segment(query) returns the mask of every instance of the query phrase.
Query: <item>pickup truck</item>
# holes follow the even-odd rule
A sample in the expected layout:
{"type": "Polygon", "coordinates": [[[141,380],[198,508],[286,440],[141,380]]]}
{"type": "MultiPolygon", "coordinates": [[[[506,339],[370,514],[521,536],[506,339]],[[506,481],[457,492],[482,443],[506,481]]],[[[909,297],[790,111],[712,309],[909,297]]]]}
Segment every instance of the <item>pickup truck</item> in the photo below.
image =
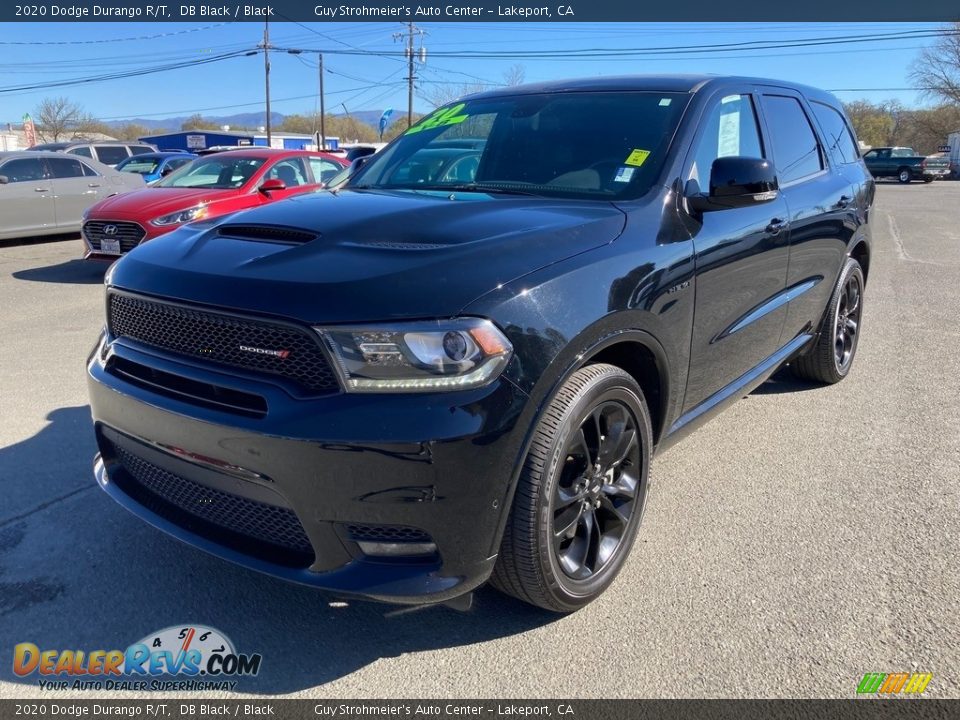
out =
{"type": "Polygon", "coordinates": [[[922,180],[928,183],[939,177],[947,177],[951,174],[949,160],[944,162],[941,157],[933,157],[929,158],[916,154],[912,148],[904,147],[880,147],[871,149],[862,156],[868,169],[875,178],[895,178],[901,183],[909,183],[915,180],[922,180]]]}

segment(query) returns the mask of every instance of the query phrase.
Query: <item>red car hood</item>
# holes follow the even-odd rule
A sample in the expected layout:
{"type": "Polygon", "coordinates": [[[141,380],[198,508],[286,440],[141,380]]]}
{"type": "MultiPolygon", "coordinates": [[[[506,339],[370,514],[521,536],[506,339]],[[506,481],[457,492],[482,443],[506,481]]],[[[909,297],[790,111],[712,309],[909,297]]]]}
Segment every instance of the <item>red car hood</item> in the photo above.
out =
{"type": "Polygon", "coordinates": [[[234,197],[240,194],[237,189],[145,188],[144,189],[109,197],[92,206],[88,215],[88,219],[117,219],[121,218],[134,220],[147,221],[175,211],[188,209],[202,203],[208,204],[234,197]]]}

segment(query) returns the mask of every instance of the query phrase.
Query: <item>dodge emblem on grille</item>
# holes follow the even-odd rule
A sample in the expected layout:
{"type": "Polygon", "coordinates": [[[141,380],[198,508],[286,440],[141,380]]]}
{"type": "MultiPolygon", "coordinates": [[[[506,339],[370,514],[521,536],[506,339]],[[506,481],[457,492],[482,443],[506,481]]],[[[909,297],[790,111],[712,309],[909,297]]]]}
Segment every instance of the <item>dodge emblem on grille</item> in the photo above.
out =
{"type": "Polygon", "coordinates": [[[105,225],[103,229],[103,233],[108,236],[112,236],[117,234],[118,230],[117,226],[111,224],[109,225],[105,225]]]}
{"type": "Polygon", "coordinates": [[[238,345],[241,351],[264,355],[268,355],[282,359],[286,359],[290,354],[290,350],[279,350],[267,349],[243,345],[238,345]]]}

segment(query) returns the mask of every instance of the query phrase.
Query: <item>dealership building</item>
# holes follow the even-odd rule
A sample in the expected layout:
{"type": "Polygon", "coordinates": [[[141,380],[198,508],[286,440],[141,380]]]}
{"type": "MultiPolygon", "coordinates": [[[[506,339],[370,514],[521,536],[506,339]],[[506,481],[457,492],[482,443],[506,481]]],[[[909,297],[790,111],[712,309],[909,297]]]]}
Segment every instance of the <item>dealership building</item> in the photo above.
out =
{"type": "MultiPolygon", "coordinates": [[[[302,149],[313,150],[317,149],[317,136],[304,134],[284,133],[271,133],[271,142],[268,143],[266,134],[241,132],[226,130],[190,130],[155,135],[143,136],[139,140],[154,145],[160,150],[166,151],[171,150],[197,151],[219,146],[268,146],[281,149],[302,149]]],[[[339,138],[326,137],[327,149],[337,149],[339,145],[339,138]]]]}

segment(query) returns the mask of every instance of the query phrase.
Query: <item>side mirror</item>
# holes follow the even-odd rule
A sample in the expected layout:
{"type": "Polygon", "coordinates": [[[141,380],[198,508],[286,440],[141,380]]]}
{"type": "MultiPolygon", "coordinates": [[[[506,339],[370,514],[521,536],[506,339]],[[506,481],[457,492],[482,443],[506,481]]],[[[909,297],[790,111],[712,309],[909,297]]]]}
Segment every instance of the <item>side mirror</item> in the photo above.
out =
{"type": "Polygon", "coordinates": [[[751,206],[771,201],[778,197],[778,184],[775,171],[770,162],[764,159],[733,156],[715,159],[711,169],[709,195],[695,194],[687,198],[690,207],[695,211],[704,212],[751,206]]]}
{"type": "Polygon", "coordinates": [[[276,178],[265,180],[258,188],[259,192],[267,194],[273,191],[281,191],[287,188],[285,184],[282,180],[276,178]]]}
{"type": "Polygon", "coordinates": [[[8,176],[4,175],[0,175],[0,184],[8,184],[9,180],[8,176]]]}

